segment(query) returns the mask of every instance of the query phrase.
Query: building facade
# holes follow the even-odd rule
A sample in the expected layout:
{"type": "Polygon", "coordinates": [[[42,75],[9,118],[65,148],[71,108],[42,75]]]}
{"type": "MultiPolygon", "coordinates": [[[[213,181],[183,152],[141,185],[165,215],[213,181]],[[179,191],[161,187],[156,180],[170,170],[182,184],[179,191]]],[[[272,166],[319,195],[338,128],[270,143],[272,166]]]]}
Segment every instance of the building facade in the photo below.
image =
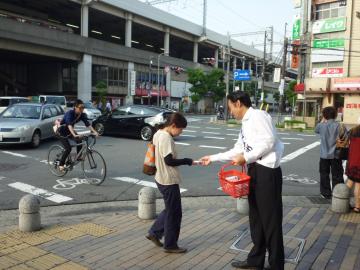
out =
{"type": "Polygon", "coordinates": [[[299,84],[295,87],[299,93],[298,106],[298,115],[303,115],[307,121],[313,125],[320,118],[322,108],[329,106],[335,106],[339,114],[339,120],[343,120],[344,123],[352,125],[356,124],[360,115],[360,0],[337,1],[333,0],[295,0],[297,19],[294,24],[293,35],[293,44],[298,44],[300,57],[299,84]]]}

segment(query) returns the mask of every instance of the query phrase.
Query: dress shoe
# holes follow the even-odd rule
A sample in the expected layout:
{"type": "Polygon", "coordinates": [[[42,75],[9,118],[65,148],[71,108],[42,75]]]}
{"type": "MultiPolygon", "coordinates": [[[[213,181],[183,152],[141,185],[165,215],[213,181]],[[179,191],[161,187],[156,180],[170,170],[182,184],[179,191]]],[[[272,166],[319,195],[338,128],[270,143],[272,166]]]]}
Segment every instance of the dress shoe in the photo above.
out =
{"type": "Polygon", "coordinates": [[[163,242],[162,244],[158,238],[154,236],[149,234],[149,235],[146,236],[147,239],[153,242],[156,246],[161,247],[163,247],[163,242]]]}
{"type": "Polygon", "coordinates": [[[164,248],[164,252],[169,253],[183,253],[187,252],[187,249],[185,248],[178,247],[176,248],[168,248],[170,249],[164,248]]]}
{"type": "Polygon", "coordinates": [[[261,270],[264,268],[248,264],[247,261],[233,261],[231,264],[233,267],[241,269],[248,269],[261,270]]]}

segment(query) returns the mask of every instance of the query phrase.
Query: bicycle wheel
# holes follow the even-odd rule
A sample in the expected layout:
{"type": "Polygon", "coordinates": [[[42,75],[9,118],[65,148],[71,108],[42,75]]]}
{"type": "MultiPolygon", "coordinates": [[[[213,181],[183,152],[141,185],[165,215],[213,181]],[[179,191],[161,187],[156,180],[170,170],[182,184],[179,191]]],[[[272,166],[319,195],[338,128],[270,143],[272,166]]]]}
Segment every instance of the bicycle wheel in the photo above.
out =
{"type": "Polygon", "coordinates": [[[92,150],[86,153],[85,159],[82,162],[82,169],[84,173],[84,175],[87,180],[89,184],[95,185],[99,185],[105,180],[106,176],[106,164],[104,159],[100,153],[95,150],[92,150]]]}
{"type": "Polygon", "coordinates": [[[60,177],[64,176],[67,172],[67,170],[61,171],[60,171],[58,167],[59,167],[60,160],[62,156],[64,151],[65,151],[63,147],[59,145],[54,145],[49,149],[47,162],[50,170],[52,174],[53,174],[60,177]]]}

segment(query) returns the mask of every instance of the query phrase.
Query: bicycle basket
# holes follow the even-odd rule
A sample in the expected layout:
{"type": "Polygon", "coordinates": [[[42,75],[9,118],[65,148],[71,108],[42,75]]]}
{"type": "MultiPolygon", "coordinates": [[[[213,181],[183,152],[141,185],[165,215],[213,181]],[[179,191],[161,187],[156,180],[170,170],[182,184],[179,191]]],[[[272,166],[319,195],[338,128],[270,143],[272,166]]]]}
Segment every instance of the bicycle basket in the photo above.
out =
{"type": "Polygon", "coordinates": [[[243,165],[242,170],[243,171],[234,170],[236,169],[230,170],[224,170],[228,167],[232,165],[233,164],[227,164],[223,166],[222,165],[220,172],[218,173],[219,181],[221,187],[223,192],[233,197],[234,198],[238,198],[249,195],[249,188],[250,176],[248,176],[245,172],[245,168],[243,165]]]}

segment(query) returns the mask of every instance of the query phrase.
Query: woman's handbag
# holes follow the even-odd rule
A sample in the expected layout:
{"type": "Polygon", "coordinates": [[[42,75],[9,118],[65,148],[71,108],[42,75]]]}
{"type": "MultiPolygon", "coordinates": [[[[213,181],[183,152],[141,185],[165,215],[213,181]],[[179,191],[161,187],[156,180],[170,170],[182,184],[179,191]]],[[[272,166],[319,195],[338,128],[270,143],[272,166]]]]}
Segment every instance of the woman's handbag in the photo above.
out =
{"type": "Polygon", "coordinates": [[[348,159],[349,151],[349,140],[348,135],[346,131],[346,129],[343,124],[340,124],[340,127],[339,134],[336,141],[336,146],[334,154],[334,158],[342,160],[346,160],[348,159]]]}
{"type": "Polygon", "coordinates": [[[143,166],[143,173],[147,175],[155,175],[156,171],[155,160],[155,145],[151,143],[148,143],[147,148],[147,149],[143,166]]]}

